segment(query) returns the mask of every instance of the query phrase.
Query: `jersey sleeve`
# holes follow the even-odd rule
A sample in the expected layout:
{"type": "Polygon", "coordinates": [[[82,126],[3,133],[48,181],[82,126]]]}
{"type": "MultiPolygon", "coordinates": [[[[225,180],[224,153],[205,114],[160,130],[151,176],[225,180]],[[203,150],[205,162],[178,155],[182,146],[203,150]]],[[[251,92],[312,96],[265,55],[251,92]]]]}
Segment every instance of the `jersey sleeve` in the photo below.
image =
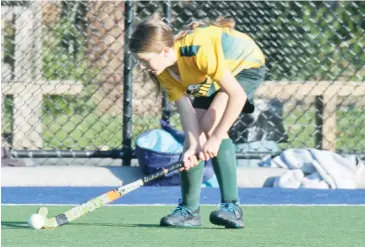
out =
{"type": "Polygon", "coordinates": [[[208,76],[212,78],[214,81],[219,82],[227,68],[223,52],[221,45],[217,42],[209,42],[201,46],[196,56],[196,64],[199,70],[204,73],[208,76]]]}
{"type": "Polygon", "coordinates": [[[169,101],[174,102],[180,99],[185,95],[185,91],[186,91],[182,86],[177,83],[175,83],[172,79],[165,75],[162,75],[157,77],[160,84],[167,94],[168,98],[169,101]]]}

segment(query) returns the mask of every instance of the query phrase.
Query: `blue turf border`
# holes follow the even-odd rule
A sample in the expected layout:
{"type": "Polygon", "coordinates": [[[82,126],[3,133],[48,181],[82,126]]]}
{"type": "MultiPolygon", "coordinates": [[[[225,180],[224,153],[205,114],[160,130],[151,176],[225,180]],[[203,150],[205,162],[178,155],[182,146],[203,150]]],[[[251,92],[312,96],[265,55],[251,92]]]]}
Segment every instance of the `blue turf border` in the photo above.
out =
{"type": "MultiPolygon", "coordinates": [[[[324,190],[302,189],[257,188],[240,188],[239,195],[241,204],[260,204],[264,205],[291,204],[345,204],[352,205],[365,204],[365,190],[324,190]]],[[[110,190],[114,189],[114,187],[2,187],[2,204],[80,204],[110,190]]],[[[114,204],[177,204],[180,194],[180,187],[143,187],[128,194],[112,203],[114,204]]],[[[201,197],[201,204],[218,204],[220,201],[220,193],[218,188],[202,188],[201,197]]]]}

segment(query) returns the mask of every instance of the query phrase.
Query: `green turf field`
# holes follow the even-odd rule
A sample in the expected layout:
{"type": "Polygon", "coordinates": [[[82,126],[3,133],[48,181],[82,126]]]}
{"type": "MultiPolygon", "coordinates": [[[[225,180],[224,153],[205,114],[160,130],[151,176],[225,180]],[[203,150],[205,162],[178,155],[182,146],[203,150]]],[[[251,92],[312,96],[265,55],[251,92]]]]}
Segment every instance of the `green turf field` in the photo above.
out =
{"type": "MultiPolygon", "coordinates": [[[[340,206],[330,207],[306,206],[302,207],[294,206],[250,206],[244,207],[246,216],[246,226],[244,230],[240,229],[229,230],[217,227],[209,223],[208,217],[210,211],[217,208],[213,206],[202,206],[203,226],[199,228],[183,229],[162,228],[158,226],[159,218],[171,210],[173,206],[138,206],[104,207],[92,213],[69,224],[54,230],[34,230],[28,227],[26,223],[28,216],[35,212],[38,207],[34,206],[2,206],[2,247],[79,247],[146,246],[170,246],[174,247],[183,246],[205,247],[216,246],[222,247],[245,246],[252,246],[256,247],[267,246],[297,247],[302,246],[335,247],[365,247],[365,207],[357,206],[344,207],[340,206]]],[[[71,207],[49,206],[51,216],[62,212],[71,207]]]]}

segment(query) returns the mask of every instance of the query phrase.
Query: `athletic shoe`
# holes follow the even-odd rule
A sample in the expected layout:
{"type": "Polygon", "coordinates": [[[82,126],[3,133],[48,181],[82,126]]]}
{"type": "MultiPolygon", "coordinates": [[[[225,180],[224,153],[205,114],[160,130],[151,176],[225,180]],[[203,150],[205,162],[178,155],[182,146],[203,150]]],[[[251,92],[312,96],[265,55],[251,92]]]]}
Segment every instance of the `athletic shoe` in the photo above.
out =
{"type": "Polygon", "coordinates": [[[244,227],[243,218],[243,211],[236,202],[231,202],[227,203],[222,203],[219,210],[218,210],[211,212],[210,217],[210,222],[213,224],[221,226],[225,226],[227,228],[242,228],[244,227]]]}
{"type": "Polygon", "coordinates": [[[185,227],[193,227],[200,226],[201,224],[200,209],[198,209],[194,211],[189,210],[187,207],[182,204],[179,204],[170,214],[162,218],[160,222],[160,226],[185,227]]]}

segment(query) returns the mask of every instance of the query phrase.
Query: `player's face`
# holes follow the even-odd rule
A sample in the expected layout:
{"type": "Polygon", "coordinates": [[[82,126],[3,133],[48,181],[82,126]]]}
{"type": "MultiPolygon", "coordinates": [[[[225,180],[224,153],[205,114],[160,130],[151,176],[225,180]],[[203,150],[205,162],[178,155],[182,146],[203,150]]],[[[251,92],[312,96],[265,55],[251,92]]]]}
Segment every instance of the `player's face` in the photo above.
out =
{"type": "Polygon", "coordinates": [[[155,52],[147,53],[140,53],[136,54],[137,59],[139,60],[141,69],[143,69],[153,73],[153,74],[158,75],[164,71],[167,67],[171,66],[171,62],[169,58],[170,57],[170,53],[172,52],[170,48],[165,48],[159,53],[153,53],[155,52]]]}

